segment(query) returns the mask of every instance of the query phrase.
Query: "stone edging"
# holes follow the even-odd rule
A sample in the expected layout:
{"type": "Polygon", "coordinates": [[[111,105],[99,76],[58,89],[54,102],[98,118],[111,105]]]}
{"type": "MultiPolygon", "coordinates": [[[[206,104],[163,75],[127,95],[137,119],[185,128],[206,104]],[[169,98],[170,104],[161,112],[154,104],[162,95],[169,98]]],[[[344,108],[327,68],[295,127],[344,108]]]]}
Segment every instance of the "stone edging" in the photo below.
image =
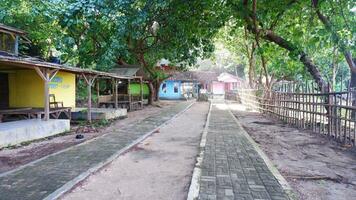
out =
{"type": "Polygon", "coordinates": [[[228,110],[230,114],[233,118],[236,123],[241,129],[242,130],[241,132],[248,140],[262,159],[263,159],[271,173],[272,173],[282,187],[286,192],[288,196],[290,199],[294,199],[294,196],[293,191],[289,184],[286,180],[280,173],[277,168],[276,168],[268,157],[261,149],[258,145],[246,131],[242,126],[238,120],[233,114],[229,108],[228,110]]]}
{"type": "Polygon", "coordinates": [[[206,140],[207,135],[208,131],[210,118],[212,107],[212,102],[210,102],[209,110],[208,113],[206,121],[202,135],[200,144],[199,149],[200,147],[200,152],[198,156],[197,155],[197,160],[194,168],[192,177],[188,193],[187,200],[194,200],[198,198],[199,194],[200,186],[199,181],[200,183],[201,173],[201,166],[203,159],[205,150],[206,140]]]}

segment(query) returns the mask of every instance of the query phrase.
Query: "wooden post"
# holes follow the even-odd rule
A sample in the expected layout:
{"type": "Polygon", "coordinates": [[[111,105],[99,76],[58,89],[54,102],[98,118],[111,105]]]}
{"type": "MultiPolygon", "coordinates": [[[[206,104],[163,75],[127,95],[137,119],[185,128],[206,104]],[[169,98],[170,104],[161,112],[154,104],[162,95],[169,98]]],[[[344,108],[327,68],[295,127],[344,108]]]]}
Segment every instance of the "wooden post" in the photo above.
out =
{"type": "Polygon", "coordinates": [[[49,93],[49,83],[55,76],[59,70],[60,69],[53,69],[51,70],[47,68],[43,68],[35,67],[35,70],[44,82],[44,120],[46,121],[50,119],[50,113],[49,115],[50,110],[49,93]]]}
{"type": "Polygon", "coordinates": [[[114,78],[113,80],[112,78],[113,86],[113,90],[114,104],[114,108],[116,108],[117,110],[118,106],[118,82],[119,82],[118,80],[114,78]]]}
{"type": "Polygon", "coordinates": [[[94,75],[90,75],[82,74],[82,77],[83,75],[85,81],[87,84],[88,100],[88,104],[87,119],[90,124],[92,121],[91,111],[92,109],[92,98],[91,89],[97,76],[98,75],[92,76],[94,75]]]}
{"type": "Polygon", "coordinates": [[[131,92],[130,85],[131,81],[132,80],[128,79],[128,84],[127,88],[128,96],[129,100],[128,98],[129,104],[129,110],[133,109],[132,108],[131,104],[132,102],[131,103],[132,99],[131,96],[131,92]]]}
{"type": "Polygon", "coordinates": [[[100,83],[98,79],[96,83],[97,97],[97,107],[101,106],[99,105],[100,101],[99,103],[100,89],[100,83]]]}
{"type": "Polygon", "coordinates": [[[49,120],[50,116],[49,115],[50,108],[49,91],[49,75],[50,74],[46,73],[44,75],[46,79],[44,82],[44,108],[45,114],[44,119],[45,121],[49,120]]]}
{"type": "Polygon", "coordinates": [[[143,80],[141,76],[140,79],[140,90],[141,104],[141,110],[143,107],[143,80]]]}

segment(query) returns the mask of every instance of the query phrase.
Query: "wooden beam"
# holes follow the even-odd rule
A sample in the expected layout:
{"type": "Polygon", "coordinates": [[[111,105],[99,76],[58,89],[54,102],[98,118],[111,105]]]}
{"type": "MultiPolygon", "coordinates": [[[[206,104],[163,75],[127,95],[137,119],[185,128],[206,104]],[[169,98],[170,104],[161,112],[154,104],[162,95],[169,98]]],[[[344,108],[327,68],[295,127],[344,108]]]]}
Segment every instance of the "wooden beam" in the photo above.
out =
{"type": "Polygon", "coordinates": [[[84,74],[83,72],[82,76],[83,76],[85,81],[87,84],[88,101],[88,105],[87,108],[88,106],[87,119],[90,124],[92,121],[92,114],[91,116],[92,110],[92,96],[91,89],[94,83],[94,82],[98,75],[93,75],[95,76],[88,74],[84,74]]]}
{"type": "Polygon", "coordinates": [[[119,83],[118,79],[112,79],[113,85],[113,90],[114,102],[114,106],[117,110],[118,106],[118,87],[119,83]]]}
{"type": "Polygon", "coordinates": [[[49,113],[50,109],[49,94],[49,83],[51,79],[50,77],[51,75],[49,74],[51,74],[49,69],[45,68],[40,69],[39,67],[35,67],[35,70],[39,76],[40,76],[44,83],[44,120],[47,121],[50,119],[50,115],[49,113]]]}
{"type": "Polygon", "coordinates": [[[99,107],[100,106],[99,103],[100,89],[100,82],[98,79],[96,83],[97,98],[97,106],[99,107]]]}
{"type": "Polygon", "coordinates": [[[47,69],[44,69],[43,71],[45,79],[44,84],[44,112],[45,110],[44,120],[47,121],[50,119],[50,115],[49,112],[50,108],[49,95],[49,74],[47,69]]]}
{"type": "Polygon", "coordinates": [[[36,67],[34,68],[37,73],[41,78],[42,80],[46,81],[47,80],[43,72],[44,69],[41,70],[39,67],[36,67]]]}
{"type": "Polygon", "coordinates": [[[90,124],[92,121],[92,117],[91,113],[92,105],[91,88],[91,85],[89,84],[87,85],[88,99],[88,106],[87,119],[89,122],[90,124]]]}
{"type": "Polygon", "coordinates": [[[133,109],[132,108],[132,103],[131,92],[130,85],[131,81],[132,80],[128,79],[128,84],[127,88],[129,100],[129,110],[133,109]]]}
{"type": "Polygon", "coordinates": [[[49,70],[49,81],[53,81],[52,80],[56,75],[59,71],[59,69],[52,69],[54,70],[49,70]]]}
{"type": "Polygon", "coordinates": [[[143,81],[141,76],[140,81],[140,93],[141,97],[140,95],[141,99],[141,110],[143,107],[143,81]]]}

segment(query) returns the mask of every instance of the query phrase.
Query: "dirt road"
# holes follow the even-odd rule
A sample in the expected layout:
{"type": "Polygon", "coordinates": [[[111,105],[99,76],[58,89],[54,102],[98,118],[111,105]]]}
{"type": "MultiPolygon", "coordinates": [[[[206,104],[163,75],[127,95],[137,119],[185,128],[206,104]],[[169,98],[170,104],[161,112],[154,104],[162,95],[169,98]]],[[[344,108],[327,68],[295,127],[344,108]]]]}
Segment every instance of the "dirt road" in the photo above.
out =
{"type": "Polygon", "coordinates": [[[79,199],[128,199],[132,200],[139,199],[162,199],[166,200],[171,199],[177,200],[186,198],[196,157],[199,151],[198,147],[208,111],[208,103],[196,103],[188,110],[155,133],[130,151],[115,160],[99,172],[93,175],[70,193],[65,195],[62,199],[68,200],[79,199]]]}
{"type": "Polygon", "coordinates": [[[309,132],[308,130],[300,130],[288,126],[280,121],[265,117],[256,112],[252,112],[242,105],[238,104],[229,105],[238,118],[240,123],[256,142],[260,145],[261,149],[265,152],[292,187],[296,194],[296,199],[303,200],[334,200],[355,199],[356,195],[356,153],[349,149],[345,148],[339,143],[334,142],[318,134],[309,132]]]}

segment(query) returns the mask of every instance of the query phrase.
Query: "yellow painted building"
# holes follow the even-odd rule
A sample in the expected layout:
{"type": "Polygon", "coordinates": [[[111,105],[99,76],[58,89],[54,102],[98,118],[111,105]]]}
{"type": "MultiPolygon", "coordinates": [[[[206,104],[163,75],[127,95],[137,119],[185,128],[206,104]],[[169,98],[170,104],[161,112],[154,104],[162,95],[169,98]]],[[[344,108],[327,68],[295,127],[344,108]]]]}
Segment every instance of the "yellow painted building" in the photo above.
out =
{"type": "MultiPolygon", "coordinates": [[[[24,69],[16,70],[8,73],[9,87],[9,106],[14,108],[19,107],[43,107],[44,103],[44,86],[43,81],[35,71],[36,70],[24,69]]],[[[63,107],[75,107],[75,95],[76,97],[75,89],[76,91],[75,82],[75,74],[60,71],[56,75],[52,80],[49,85],[49,94],[54,94],[57,102],[63,102],[63,107]]]]}

